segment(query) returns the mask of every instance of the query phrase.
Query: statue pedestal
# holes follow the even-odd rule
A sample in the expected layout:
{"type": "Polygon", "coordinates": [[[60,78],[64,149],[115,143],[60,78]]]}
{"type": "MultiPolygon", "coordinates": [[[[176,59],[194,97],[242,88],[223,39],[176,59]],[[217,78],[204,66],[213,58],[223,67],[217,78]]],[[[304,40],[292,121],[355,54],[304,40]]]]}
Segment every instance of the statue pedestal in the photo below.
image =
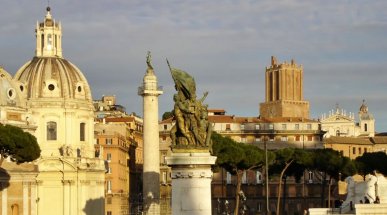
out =
{"type": "Polygon", "coordinates": [[[215,156],[211,156],[210,153],[173,153],[172,156],[166,157],[167,165],[172,168],[172,215],[212,215],[211,200],[211,183],[213,174],[210,166],[215,164],[216,158],[215,156]]]}
{"type": "Polygon", "coordinates": [[[380,214],[386,214],[387,210],[387,204],[355,204],[356,215],[363,215],[380,214]]]}

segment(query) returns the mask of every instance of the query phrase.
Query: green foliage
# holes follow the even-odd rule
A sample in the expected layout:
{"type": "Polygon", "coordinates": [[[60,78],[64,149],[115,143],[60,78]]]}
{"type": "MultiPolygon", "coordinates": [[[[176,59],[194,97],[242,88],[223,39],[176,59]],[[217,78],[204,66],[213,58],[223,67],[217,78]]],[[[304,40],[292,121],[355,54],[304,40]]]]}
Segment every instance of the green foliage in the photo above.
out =
{"type": "MultiPolygon", "coordinates": [[[[264,151],[255,146],[241,143],[235,141],[228,137],[224,137],[214,131],[212,134],[213,149],[213,153],[217,158],[216,164],[221,167],[225,169],[232,174],[236,174],[240,170],[246,170],[250,169],[259,168],[264,164],[265,160],[265,156],[264,151]]],[[[275,158],[270,152],[267,160],[271,161],[275,158]]]]}
{"type": "Polygon", "coordinates": [[[365,153],[361,156],[356,158],[355,160],[357,169],[358,169],[358,173],[364,176],[368,174],[373,173],[375,170],[383,174],[383,175],[387,175],[387,167],[386,165],[387,161],[387,157],[386,153],[382,152],[374,152],[372,153],[365,153]]]}
{"type": "Polygon", "coordinates": [[[286,148],[284,149],[278,150],[274,153],[276,153],[276,159],[274,163],[270,168],[269,174],[272,175],[279,175],[285,167],[287,163],[292,162],[288,167],[285,172],[286,177],[287,176],[294,176],[296,180],[297,181],[301,181],[300,180],[303,175],[304,170],[309,167],[310,167],[313,162],[312,155],[313,154],[309,151],[304,150],[295,148],[286,148]]]}
{"type": "Polygon", "coordinates": [[[10,157],[10,159],[18,164],[32,161],[36,159],[40,156],[41,151],[36,139],[34,136],[27,132],[25,132],[21,129],[17,127],[9,125],[4,125],[0,124],[0,151],[1,159],[5,158],[10,157]]]}
{"type": "MultiPolygon", "coordinates": [[[[235,193],[235,203],[234,214],[238,214],[239,208],[239,197],[238,195],[241,189],[241,181],[242,175],[244,171],[249,170],[260,168],[264,165],[265,161],[265,155],[264,151],[255,146],[248,144],[239,143],[235,141],[228,137],[224,137],[220,135],[213,131],[211,138],[213,144],[212,149],[213,155],[217,156],[216,165],[223,168],[230,173],[237,176],[237,183],[235,193]]],[[[274,158],[274,153],[268,153],[268,161],[272,162],[274,158]]]]}
{"type": "Polygon", "coordinates": [[[313,169],[326,173],[332,178],[338,179],[340,173],[343,174],[343,177],[355,174],[356,173],[356,169],[354,164],[349,158],[342,156],[339,152],[332,149],[317,149],[314,151],[313,160],[313,169]]]}
{"type": "Polygon", "coordinates": [[[342,159],[343,159],[342,162],[341,178],[342,179],[346,178],[346,177],[354,175],[357,171],[357,169],[355,161],[351,160],[350,158],[346,157],[343,156],[342,159]]]}
{"type": "Polygon", "coordinates": [[[173,111],[169,112],[164,112],[162,116],[162,120],[165,120],[170,118],[174,116],[174,115],[173,111]]]}

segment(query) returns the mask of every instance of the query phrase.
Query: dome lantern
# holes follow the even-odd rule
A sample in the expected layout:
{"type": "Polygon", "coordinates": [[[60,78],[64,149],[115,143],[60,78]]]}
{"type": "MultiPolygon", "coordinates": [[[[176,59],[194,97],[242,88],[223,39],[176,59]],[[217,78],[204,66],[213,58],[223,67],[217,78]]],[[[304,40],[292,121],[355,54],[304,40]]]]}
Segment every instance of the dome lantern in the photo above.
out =
{"type": "MultiPolygon", "coordinates": [[[[51,15],[51,10],[48,6],[46,14],[43,22],[37,22],[36,29],[36,55],[28,62],[21,67],[15,74],[14,79],[20,84],[20,88],[23,88],[23,96],[28,100],[34,100],[49,99],[53,101],[64,102],[68,103],[69,99],[74,99],[85,104],[92,109],[92,100],[91,91],[88,83],[81,70],[69,61],[62,57],[61,38],[62,33],[61,28],[61,24],[55,21],[51,15]]],[[[53,102],[52,105],[60,103],[53,102]]]]}
{"type": "Polygon", "coordinates": [[[51,11],[50,7],[47,7],[46,11],[47,11],[44,21],[40,23],[38,21],[35,29],[36,35],[36,48],[35,55],[38,57],[62,57],[62,45],[61,40],[62,38],[61,25],[60,23],[56,23],[54,19],[52,18],[51,11]]]}

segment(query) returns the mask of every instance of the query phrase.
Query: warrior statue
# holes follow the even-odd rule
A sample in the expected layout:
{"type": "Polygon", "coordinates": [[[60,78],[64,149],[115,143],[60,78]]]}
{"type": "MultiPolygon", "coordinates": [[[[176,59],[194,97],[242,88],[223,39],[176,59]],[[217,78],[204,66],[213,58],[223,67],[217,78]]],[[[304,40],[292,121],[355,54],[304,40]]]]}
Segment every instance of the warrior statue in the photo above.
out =
{"type": "Polygon", "coordinates": [[[194,78],[184,71],[170,67],[169,62],[167,61],[177,92],[173,97],[174,102],[174,110],[173,108],[175,123],[171,130],[172,149],[199,149],[197,150],[203,149],[207,151],[211,148],[211,137],[212,127],[208,120],[208,116],[207,105],[204,105],[203,102],[208,94],[206,91],[201,99],[196,99],[196,86],[194,78]]]}

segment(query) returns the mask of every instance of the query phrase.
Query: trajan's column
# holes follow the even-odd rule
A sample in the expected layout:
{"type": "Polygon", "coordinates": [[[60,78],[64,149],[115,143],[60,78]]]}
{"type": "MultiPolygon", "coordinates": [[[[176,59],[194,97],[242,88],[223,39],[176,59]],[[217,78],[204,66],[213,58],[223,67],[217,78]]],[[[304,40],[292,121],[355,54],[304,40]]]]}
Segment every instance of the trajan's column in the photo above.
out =
{"type": "Polygon", "coordinates": [[[158,96],[162,94],[163,92],[157,84],[157,77],[155,76],[153,68],[151,64],[151,57],[150,52],[148,52],[147,59],[147,65],[148,67],[145,75],[143,79],[143,85],[139,87],[138,94],[143,97],[143,145],[144,143],[143,150],[144,161],[143,168],[143,205],[145,214],[160,214],[159,198],[160,198],[159,170],[160,166],[159,157],[159,139],[158,116],[158,96]]]}

